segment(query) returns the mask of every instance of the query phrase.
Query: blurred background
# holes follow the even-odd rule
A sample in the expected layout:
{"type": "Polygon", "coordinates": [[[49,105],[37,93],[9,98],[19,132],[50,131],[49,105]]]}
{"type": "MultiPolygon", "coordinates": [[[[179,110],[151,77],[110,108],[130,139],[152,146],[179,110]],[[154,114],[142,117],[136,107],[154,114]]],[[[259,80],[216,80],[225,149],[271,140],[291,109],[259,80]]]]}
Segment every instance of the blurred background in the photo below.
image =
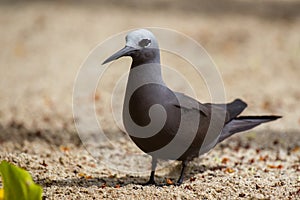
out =
{"type": "MultiPolygon", "coordinates": [[[[299,173],[300,83],[300,0],[153,0],[149,1],[129,0],[70,1],[66,0],[46,1],[20,1],[8,0],[0,3],[0,160],[5,159],[28,170],[36,181],[44,187],[44,196],[48,199],[86,199],[101,199],[110,196],[124,198],[123,194],[131,195],[128,199],[156,197],[164,192],[165,199],[170,198],[199,199],[199,195],[206,199],[247,197],[256,199],[285,198],[294,194],[299,196],[299,173]],[[130,58],[119,59],[107,72],[105,87],[98,87],[96,93],[92,92],[82,99],[81,109],[95,101],[97,114],[108,137],[114,138],[114,144],[96,144],[95,148],[88,152],[79,139],[74,124],[72,109],[73,86],[80,67],[90,53],[96,46],[110,37],[121,32],[144,27],[158,27],[172,29],[191,37],[204,47],[216,64],[223,79],[227,102],[240,97],[249,104],[245,114],[272,114],[283,115],[282,119],[260,126],[245,134],[235,136],[215,148],[210,154],[191,163],[189,173],[191,178],[188,184],[196,179],[191,187],[163,187],[156,190],[152,187],[138,188],[129,184],[146,182],[150,168],[150,158],[141,152],[117,127],[112,116],[110,93],[121,75],[129,70],[130,58]],[[144,168],[145,176],[130,176],[144,168]],[[96,160],[90,154],[94,149],[97,154],[96,160]],[[123,174],[115,171],[114,165],[120,168],[123,174]]],[[[210,100],[202,80],[194,78],[195,72],[186,70],[184,74],[186,79],[191,80],[196,91],[198,100],[205,102],[210,100]]],[[[178,177],[179,168],[166,162],[171,173],[158,172],[157,180],[164,183],[167,177],[178,177]]],[[[184,70],[184,66],[172,56],[162,53],[162,63],[173,67],[177,70],[184,70]]],[[[173,77],[164,72],[169,84],[184,92],[183,86],[173,77]]],[[[122,99],[116,100],[121,107],[122,99]]],[[[103,60],[99,60],[99,69],[103,60]]],[[[89,129],[89,124],[82,124],[89,129]]],[[[125,44],[124,39],[119,48],[125,44]]],[[[82,115],[83,118],[94,117],[82,115]]]]}

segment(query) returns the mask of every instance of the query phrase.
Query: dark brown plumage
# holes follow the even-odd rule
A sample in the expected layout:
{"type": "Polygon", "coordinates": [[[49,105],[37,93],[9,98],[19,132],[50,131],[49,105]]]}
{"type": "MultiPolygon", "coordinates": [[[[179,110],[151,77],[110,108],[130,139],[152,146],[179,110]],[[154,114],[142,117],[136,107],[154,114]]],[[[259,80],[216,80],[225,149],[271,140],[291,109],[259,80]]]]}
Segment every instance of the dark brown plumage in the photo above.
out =
{"type": "Polygon", "coordinates": [[[144,152],[152,156],[152,170],[148,184],[154,184],[154,177],[157,159],[170,159],[182,161],[182,170],[179,178],[177,184],[181,184],[183,180],[184,170],[187,162],[198,156],[207,152],[220,142],[238,132],[249,130],[262,123],[268,122],[279,118],[281,116],[239,116],[247,106],[245,102],[239,99],[227,104],[202,104],[196,100],[181,93],[175,92],[168,88],[164,82],[161,75],[160,54],[157,41],[153,34],[147,30],[141,29],[127,34],[125,48],[116,53],[106,60],[103,64],[119,58],[123,56],[129,56],[133,59],[129,75],[128,80],[123,108],[123,120],[125,128],[134,143],[144,152]]]}

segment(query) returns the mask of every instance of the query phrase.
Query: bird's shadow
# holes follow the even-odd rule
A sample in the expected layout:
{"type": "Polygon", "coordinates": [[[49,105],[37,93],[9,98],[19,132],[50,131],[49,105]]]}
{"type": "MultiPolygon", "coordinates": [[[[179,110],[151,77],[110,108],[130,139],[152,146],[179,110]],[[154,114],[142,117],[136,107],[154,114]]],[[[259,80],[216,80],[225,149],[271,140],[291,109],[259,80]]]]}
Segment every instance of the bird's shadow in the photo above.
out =
{"type": "MultiPolygon", "coordinates": [[[[61,187],[71,187],[76,186],[88,188],[88,187],[95,186],[100,188],[111,187],[111,188],[122,187],[129,185],[133,185],[133,189],[140,186],[152,186],[145,184],[148,180],[150,175],[150,171],[149,175],[139,176],[128,175],[122,176],[105,176],[89,178],[84,177],[78,178],[63,179],[55,180],[51,180],[47,178],[43,179],[36,180],[37,183],[44,187],[50,187],[54,186],[61,187]]],[[[159,187],[175,185],[176,181],[180,174],[181,164],[179,164],[172,167],[170,171],[165,175],[155,175],[155,179],[156,183],[154,186],[159,187]],[[167,182],[167,178],[170,182],[167,182]]],[[[192,164],[187,167],[188,168],[184,180],[187,181],[191,180],[191,178],[197,174],[202,173],[211,169],[203,165],[200,166],[195,164],[192,164]]],[[[212,168],[218,168],[223,166],[215,166],[212,168]]]]}

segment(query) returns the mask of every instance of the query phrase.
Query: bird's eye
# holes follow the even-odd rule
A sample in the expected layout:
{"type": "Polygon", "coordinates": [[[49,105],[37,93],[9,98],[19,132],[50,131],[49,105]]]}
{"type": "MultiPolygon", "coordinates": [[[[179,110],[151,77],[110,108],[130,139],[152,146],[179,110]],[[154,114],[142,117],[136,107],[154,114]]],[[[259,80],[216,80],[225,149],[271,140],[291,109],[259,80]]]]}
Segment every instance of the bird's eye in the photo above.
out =
{"type": "Polygon", "coordinates": [[[142,40],[138,42],[140,43],[138,43],[140,47],[146,47],[150,45],[151,44],[151,40],[147,39],[142,39],[142,40]]]}

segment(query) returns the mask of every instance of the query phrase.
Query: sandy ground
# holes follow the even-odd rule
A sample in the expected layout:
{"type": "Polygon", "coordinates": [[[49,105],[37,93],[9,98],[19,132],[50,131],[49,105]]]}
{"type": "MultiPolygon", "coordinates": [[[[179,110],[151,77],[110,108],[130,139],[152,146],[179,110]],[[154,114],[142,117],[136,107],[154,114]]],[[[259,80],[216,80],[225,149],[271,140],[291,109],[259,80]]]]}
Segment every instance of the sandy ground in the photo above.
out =
{"type": "MultiPolygon", "coordinates": [[[[195,6],[186,6],[165,0],[154,4],[145,3],[137,5],[129,1],[118,6],[113,2],[66,4],[65,2],[47,3],[0,3],[0,10],[0,92],[0,160],[5,159],[28,170],[36,182],[43,186],[45,199],[137,199],[297,199],[300,194],[300,91],[299,87],[300,63],[300,33],[299,1],[291,1],[287,3],[267,1],[251,7],[250,1],[238,1],[238,6],[231,6],[232,0],[223,10],[204,1],[204,9],[199,9],[195,6]],[[223,78],[227,101],[239,97],[248,102],[247,114],[277,114],[285,116],[276,122],[261,126],[249,132],[237,135],[219,145],[208,154],[190,163],[184,183],[178,187],[167,185],[160,187],[139,185],[148,179],[150,164],[149,157],[140,152],[128,138],[116,125],[111,117],[111,109],[107,99],[119,76],[128,70],[129,59],[124,59],[118,63],[121,68],[111,68],[108,75],[110,80],[105,87],[98,87],[95,98],[93,93],[84,96],[83,102],[95,102],[97,115],[111,143],[96,146],[97,158],[93,156],[81,142],[75,129],[72,112],[72,99],[73,85],[81,65],[91,50],[110,36],[133,28],[153,26],[174,29],[195,39],[207,50],[216,64],[223,78]]],[[[161,162],[156,178],[159,183],[166,184],[168,179],[175,181],[179,174],[180,164],[175,162],[161,162]]],[[[196,95],[201,102],[209,101],[209,97],[204,94],[200,85],[196,95]]],[[[175,80],[169,77],[167,82],[179,90],[183,89],[177,85],[175,80]]],[[[172,62],[172,58],[163,55],[162,62],[172,62]]],[[[194,79],[193,74],[186,73],[187,78],[194,79]]],[[[87,127],[87,135],[94,132],[87,127]]]]}

